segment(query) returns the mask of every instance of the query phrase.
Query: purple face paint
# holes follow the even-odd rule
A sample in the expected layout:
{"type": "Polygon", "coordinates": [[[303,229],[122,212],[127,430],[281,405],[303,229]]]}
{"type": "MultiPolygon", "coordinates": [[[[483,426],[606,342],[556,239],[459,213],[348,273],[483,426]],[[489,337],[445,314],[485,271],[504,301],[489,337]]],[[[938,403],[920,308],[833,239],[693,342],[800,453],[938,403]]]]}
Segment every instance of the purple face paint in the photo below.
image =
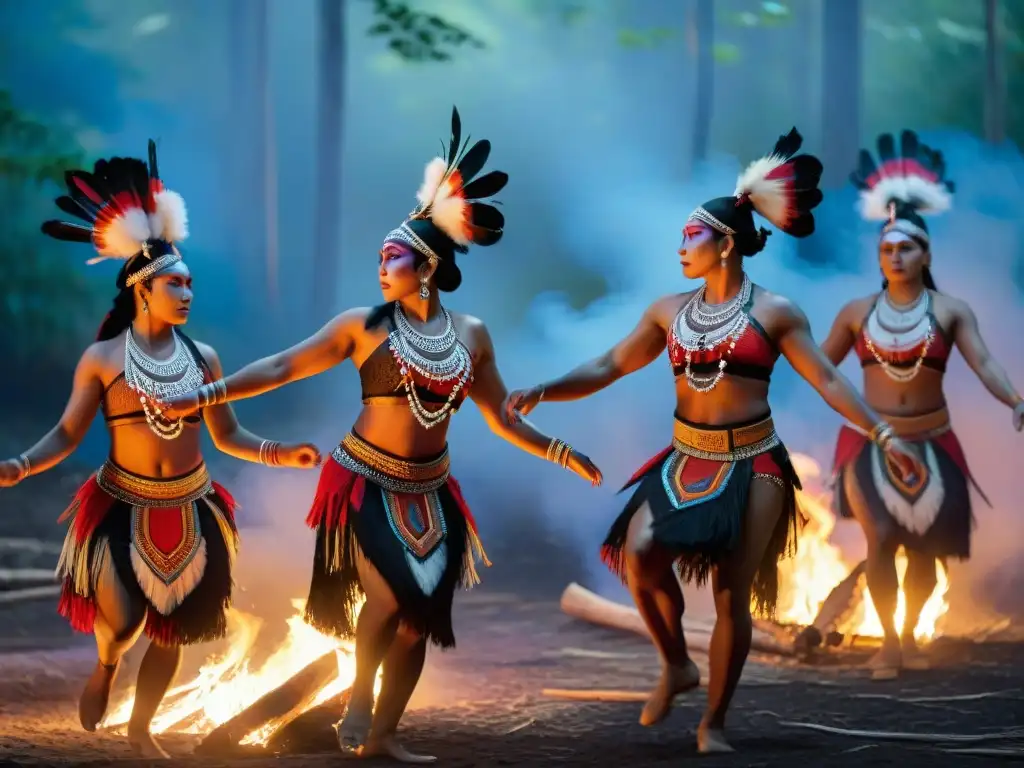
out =
{"type": "Polygon", "coordinates": [[[692,250],[699,247],[711,239],[712,235],[711,229],[705,223],[694,221],[688,221],[683,229],[683,237],[680,250],[692,250]]]}

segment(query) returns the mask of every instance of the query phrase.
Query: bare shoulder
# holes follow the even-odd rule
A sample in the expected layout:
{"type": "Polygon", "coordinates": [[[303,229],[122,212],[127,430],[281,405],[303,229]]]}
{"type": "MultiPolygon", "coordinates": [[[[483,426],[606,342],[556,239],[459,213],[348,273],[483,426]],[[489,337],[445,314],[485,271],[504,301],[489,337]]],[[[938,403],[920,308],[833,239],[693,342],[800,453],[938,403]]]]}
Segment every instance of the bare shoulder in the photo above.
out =
{"type": "Polygon", "coordinates": [[[946,310],[959,318],[972,316],[973,312],[969,304],[963,300],[937,291],[931,290],[929,292],[931,296],[934,308],[939,311],[946,310]]]}
{"type": "Polygon", "coordinates": [[[125,345],[125,332],[110,339],[93,342],[83,353],[80,364],[94,366],[100,369],[117,368],[119,371],[123,364],[125,345]]]}
{"type": "Polygon", "coordinates": [[[465,340],[473,339],[488,344],[490,343],[490,334],[486,325],[483,320],[475,316],[468,314],[448,310],[451,317],[461,338],[465,340]]]}
{"type": "Polygon", "coordinates": [[[781,322],[807,322],[806,315],[795,301],[783,295],[770,291],[759,286],[754,286],[754,304],[758,310],[758,314],[768,318],[776,319],[781,322]]]}
{"type": "Polygon", "coordinates": [[[691,291],[666,295],[659,298],[650,305],[645,312],[645,316],[654,321],[661,327],[666,328],[670,325],[685,303],[692,298],[699,288],[691,291]]]}

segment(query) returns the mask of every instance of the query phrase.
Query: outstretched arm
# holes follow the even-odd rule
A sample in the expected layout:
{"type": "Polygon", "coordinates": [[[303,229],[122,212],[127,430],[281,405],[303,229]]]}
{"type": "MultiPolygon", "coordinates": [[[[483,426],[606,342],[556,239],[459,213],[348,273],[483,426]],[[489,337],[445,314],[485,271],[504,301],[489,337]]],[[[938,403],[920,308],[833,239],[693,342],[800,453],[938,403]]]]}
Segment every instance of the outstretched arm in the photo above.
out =
{"type": "MultiPolygon", "coordinates": [[[[206,408],[204,415],[206,426],[217,449],[238,459],[275,466],[285,466],[301,468],[311,468],[319,464],[320,456],[316,447],[310,444],[285,445],[259,437],[241,426],[230,403],[223,403],[206,408]]],[[[214,377],[220,379],[223,375],[222,366],[216,351],[207,345],[198,345],[214,377]]]]}
{"type": "Polygon", "coordinates": [[[58,464],[75,450],[87,432],[97,412],[103,391],[103,385],[100,377],[101,363],[99,353],[91,346],[82,356],[75,371],[72,391],[63,414],[58,423],[38,442],[18,458],[0,463],[0,486],[14,485],[30,475],[42,472],[58,464]]]}
{"type": "Polygon", "coordinates": [[[970,307],[961,302],[957,302],[956,317],[955,343],[968,365],[991,394],[1001,402],[1011,408],[1018,408],[1024,400],[1014,387],[1006,372],[991,354],[981,335],[977,319],[970,307]]]}
{"type": "MultiPolygon", "coordinates": [[[[475,346],[480,352],[475,368],[473,384],[470,393],[471,398],[477,405],[492,432],[518,448],[531,454],[552,461],[559,460],[552,453],[552,447],[560,442],[542,433],[523,417],[510,425],[503,416],[502,405],[508,394],[497,365],[493,342],[486,327],[481,323],[475,330],[475,346]]],[[[563,465],[596,484],[600,484],[601,474],[587,457],[563,444],[570,452],[567,462],[563,465]]]]}
{"type": "Polygon", "coordinates": [[[850,319],[851,311],[855,304],[846,304],[838,314],[828,335],[821,345],[821,350],[824,355],[833,365],[838,366],[846,357],[853,347],[855,340],[850,319]]]}
{"type": "Polygon", "coordinates": [[[251,363],[230,376],[202,386],[194,392],[168,399],[160,407],[168,417],[180,417],[190,415],[199,409],[256,396],[293,382],[316,375],[342,362],[350,356],[354,348],[356,335],[364,320],[364,310],[350,310],[336,317],[315,334],[289,349],[251,363]]]}
{"type": "Polygon", "coordinates": [[[564,376],[534,388],[543,400],[554,401],[570,401],[585,398],[607,387],[616,381],[646,366],[659,356],[666,346],[666,334],[660,320],[665,310],[665,302],[676,300],[672,297],[654,303],[645,312],[638,324],[629,335],[604,354],[576,368],[564,376]]]}
{"type": "Polygon", "coordinates": [[[811,334],[809,322],[803,312],[793,304],[786,302],[779,308],[783,316],[779,341],[780,350],[798,374],[814,388],[831,408],[869,434],[875,434],[883,420],[863,399],[852,385],[836,368],[822,349],[815,344],[811,334]]]}

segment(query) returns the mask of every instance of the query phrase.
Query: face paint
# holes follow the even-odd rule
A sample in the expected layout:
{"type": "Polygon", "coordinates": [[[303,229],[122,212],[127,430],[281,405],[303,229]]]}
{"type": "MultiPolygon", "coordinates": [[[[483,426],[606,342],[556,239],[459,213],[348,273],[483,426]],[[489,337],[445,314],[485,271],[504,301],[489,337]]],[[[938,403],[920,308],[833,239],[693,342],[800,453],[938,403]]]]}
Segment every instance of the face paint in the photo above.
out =
{"type": "Polygon", "coordinates": [[[911,237],[905,233],[896,229],[891,229],[884,234],[882,238],[882,242],[896,244],[907,241],[914,241],[911,237]]]}
{"type": "Polygon", "coordinates": [[[695,249],[711,239],[712,235],[711,229],[703,223],[692,221],[686,224],[683,229],[683,237],[680,250],[684,250],[695,249]]]}

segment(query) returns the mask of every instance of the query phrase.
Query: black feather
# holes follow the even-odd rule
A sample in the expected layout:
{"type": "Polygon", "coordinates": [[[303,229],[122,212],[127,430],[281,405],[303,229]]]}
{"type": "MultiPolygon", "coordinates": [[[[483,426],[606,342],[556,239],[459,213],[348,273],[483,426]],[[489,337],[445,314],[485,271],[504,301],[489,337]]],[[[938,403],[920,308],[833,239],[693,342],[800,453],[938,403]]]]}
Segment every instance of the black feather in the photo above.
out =
{"type": "Polygon", "coordinates": [[[873,159],[869,151],[865,149],[861,149],[858,155],[858,162],[857,169],[851,173],[850,178],[855,187],[862,190],[868,188],[868,180],[876,173],[877,168],[873,159]]]}
{"type": "Polygon", "coordinates": [[[43,233],[53,238],[64,241],[87,243],[92,242],[92,228],[76,224],[64,222],[57,220],[51,220],[43,223],[41,229],[43,233]]]}
{"type": "Polygon", "coordinates": [[[464,195],[467,200],[472,200],[481,199],[493,196],[502,190],[506,185],[508,181],[508,174],[501,171],[492,171],[464,185],[463,190],[464,195]]]}
{"type": "Polygon", "coordinates": [[[470,227],[471,239],[474,244],[478,246],[485,247],[493,245],[500,241],[503,235],[503,230],[492,230],[479,227],[470,227]]]}
{"type": "Polygon", "coordinates": [[[90,223],[94,222],[98,209],[94,204],[87,207],[80,202],[69,196],[65,195],[57,198],[55,202],[58,207],[64,212],[90,223]]]}
{"type": "Polygon", "coordinates": [[[484,139],[475,143],[460,159],[457,167],[461,176],[464,185],[468,184],[478,174],[485,164],[489,156],[491,149],[491,145],[488,140],[484,139]]]}
{"type": "Polygon", "coordinates": [[[902,158],[907,159],[923,160],[922,164],[926,167],[931,166],[931,157],[926,146],[923,157],[919,158],[919,143],[917,135],[913,131],[905,130],[901,134],[901,145],[900,154],[902,158]]]}
{"type": "Polygon", "coordinates": [[[802,137],[794,126],[789,133],[780,137],[776,143],[772,154],[787,158],[791,157],[799,150],[802,145],[802,137]]]}
{"type": "Polygon", "coordinates": [[[151,179],[160,179],[159,175],[157,159],[156,147],[155,143],[151,138],[148,143],[148,177],[151,179]]]}
{"type": "Polygon", "coordinates": [[[457,108],[453,105],[451,124],[451,140],[448,149],[448,153],[447,160],[449,168],[453,167],[460,151],[461,137],[461,120],[457,108]]]}
{"type": "Polygon", "coordinates": [[[882,165],[896,157],[895,142],[894,137],[890,134],[882,134],[878,139],[877,143],[879,159],[882,165]]]}
{"type": "Polygon", "coordinates": [[[499,230],[503,229],[505,222],[504,215],[496,208],[491,205],[484,203],[472,203],[470,206],[470,220],[473,226],[491,230],[499,230]]]}

